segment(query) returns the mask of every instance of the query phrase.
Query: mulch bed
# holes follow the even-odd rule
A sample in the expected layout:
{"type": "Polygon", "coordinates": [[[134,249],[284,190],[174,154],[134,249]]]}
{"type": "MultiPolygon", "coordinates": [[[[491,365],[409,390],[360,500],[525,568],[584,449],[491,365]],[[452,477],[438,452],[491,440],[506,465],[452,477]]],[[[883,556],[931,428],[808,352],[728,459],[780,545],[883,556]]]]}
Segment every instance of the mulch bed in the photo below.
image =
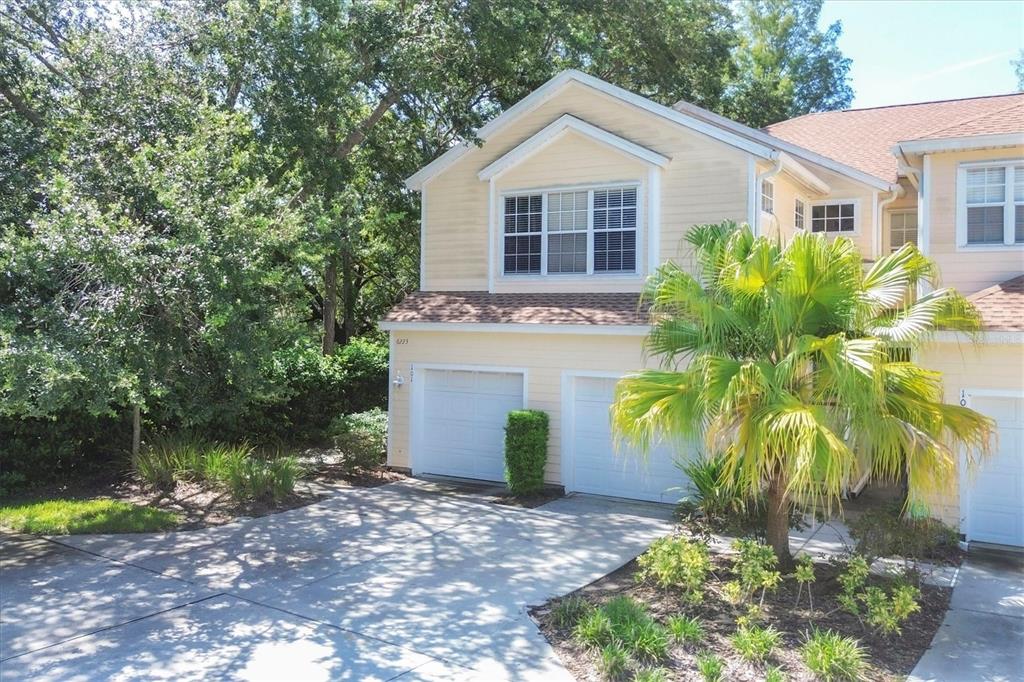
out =
{"type": "Polygon", "coordinates": [[[533,509],[565,496],[564,489],[560,487],[547,487],[535,494],[517,496],[510,493],[496,496],[491,503],[527,509],[533,509]]]}
{"type": "MultiPolygon", "coordinates": [[[[760,666],[744,662],[737,656],[728,639],[735,630],[736,609],[721,597],[716,589],[731,578],[731,561],[723,556],[713,558],[715,577],[711,580],[703,603],[695,606],[684,603],[677,592],[639,583],[635,579],[637,565],[634,561],[575,593],[598,605],[620,594],[629,595],[646,605],[653,616],[663,624],[672,615],[682,614],[700,617],[708,637],[702,645],[677,645],[672,648],[669,659],[657,665],[668,670],[673,680],[701,680],[696,665],[696,653],[709,649],[726,660],[725,680],[746,681],[763,680],[767,669],[777,666],[784,670],[790,681],[815,680],[802,661],[799,651],[807,631],[813,627],[832,630],[859,639],[869,661],[864,679],[887,682],[905,679],[928,647],[946,612],[952,589],[921,584],[920,611],[912,615],[902,626],[902,635],[880,636],[860,623],[856,617],[840,609],[836,599],[841,589],[836,579],[843,567],[820,563],[815,564],[816,581],[813,586],[814,612],[809,610],[805,592],[799,608],[794,608],[798,584],[787,578],[774,594],[767,594],[764,604],[765,620],[760,624],[773,626],[782,633],[783,642],[766,664],[760,666]]],[[[571,631],[555,627],[550,617],[551,609],[562,597],[534,609],[531,614],[566,666],[578,680],[602,680],[596,666],[597,654],[575,642],[571,631]]],[[[883,585],[892,582],[888,578],[872,575],[868,584],[883,585]]]]}
{"type": "Polygon", "coordinates": [[[118,467],[101,468],[76,476],[72,483],[48,485],[29,489],[1,501],[4,506],[50,499],[80,499],[108,498],[175,512],[180,520],[176,530],[190,530],[226,524],[240,518],[256,518],[308,505],[324,499],[332,489],[347,487],[375,487],[406,478],[403,474],[383,469],[367,474],[355,476],[345,475],[330,456],[322,457],[312,449],[306,449],[301,457],[310,472],[308,476],[297,483],[293,494],[275,503],[251,502],[237,503],[225,490],[196,482],[178,481],[172,490],[159,490],[142,482],[130,472],[118,467]]]}

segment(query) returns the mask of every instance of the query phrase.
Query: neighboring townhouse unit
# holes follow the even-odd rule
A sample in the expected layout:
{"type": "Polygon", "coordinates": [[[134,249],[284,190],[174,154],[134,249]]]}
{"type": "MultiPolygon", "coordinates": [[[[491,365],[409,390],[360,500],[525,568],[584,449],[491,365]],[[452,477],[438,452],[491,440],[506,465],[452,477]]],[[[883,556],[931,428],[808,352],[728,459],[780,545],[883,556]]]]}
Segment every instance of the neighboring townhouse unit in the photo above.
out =
{"type": "Polygon", "coordinates": [[[682,238],[692,225],[727,220],[749,223],[757,233],[787,238],[800,229],[854,239],[867,262],[910,240],[938,262],[946,283],[974,296],[987,324],[979,346],[954,334],[940,334],[921,361],[946,373],[947,397],[988,413],[998,421],[1000,437],[994,455],[976,476],[964,476],[959,494],[935,501],[934,510],[973,540],[1024,546],[1024,206],[1024,94],[808,115],[757,131],[684,102],[669,108],[577,71],[565,71],[477,131],[481,143],[456,146],[408,179],[407,186],[422,193],[421,286],[382,320],[391,342],[388,463],[420,473],[490,480],[503,479],[503,425],[508,410],[529,406],[551,414],[551,438],[546,479],[568,490],[660,502],[679,499],[685,480],[672,458],[689,455],[686,445],[663,446],[644,461],[614,451],[607,415],[617,377],[653,362],[642,352],[647,325],[636,304],[645,278],[664,261],[689,262],[682,238]]]}

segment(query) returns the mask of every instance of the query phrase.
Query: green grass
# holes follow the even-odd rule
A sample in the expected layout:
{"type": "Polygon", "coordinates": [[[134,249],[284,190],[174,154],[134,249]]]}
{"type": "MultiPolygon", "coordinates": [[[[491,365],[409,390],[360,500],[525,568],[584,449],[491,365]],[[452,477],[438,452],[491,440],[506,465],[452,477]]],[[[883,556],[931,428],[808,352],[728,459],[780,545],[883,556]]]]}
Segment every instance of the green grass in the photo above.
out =
{"type": "Polygon", "coordinates": [[[106,499],[82,500],[65,500],[59,499],[0,508],[0,525],[13,531],[34,534],[51,534],[55,535],[101,533],[153,532],[173,528],[178,520],[176,515],[168,511],[106,499]]]}

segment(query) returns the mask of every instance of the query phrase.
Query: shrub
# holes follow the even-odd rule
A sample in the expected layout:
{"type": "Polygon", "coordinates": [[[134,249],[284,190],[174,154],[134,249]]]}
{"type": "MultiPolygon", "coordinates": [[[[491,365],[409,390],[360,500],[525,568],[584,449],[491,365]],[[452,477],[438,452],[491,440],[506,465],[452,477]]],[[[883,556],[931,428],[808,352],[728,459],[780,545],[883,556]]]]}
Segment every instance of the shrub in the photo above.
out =
{"type": "Polygon", "coordinates": [[[844,637],[831,630],[822,631],[815,629],[808,636],[801,649],[801,655],[808,668],[819,678],[827,682],[835,680],[852,681],[861,679],[866,657],[857,640],[849,637],[844,637]]]}
{"type": "Polygon", "coordinates": [[[669,673],[663,668],[645,668],[638,671],[634,677],[634,682],[668,682],[669,678],[669,673]]]}
{"type": "Polygon", "coordinates": [[[725,669],[724,661],[718,656],[710,652],[701,653],[697,658],[697,668],[704,682],[719,682],[723,679],[724,667],[725,669]]]}
{"type": "Polygon", "coordinates": [[[775,590],[781,581],[781,574],[774,568],[777,564],[777,559],[772,548],[754,540],[742,539],[734,541],[733,547],[738,553],[734,561],[734,569],[738,577],[744,600],[748,599],[757,590],[761,590],[760,603],[763,603],[766,590],[775,590]]]}
{"type": "Polygon", "coordinates": [[[702,600],[703,596],[702,588],[711,569],[707,546],[699,542],[677,536],[657,539],[644,554],[637,559],[640,570],[637,575],[640,580],[652,580],[661,587],[670,587],[682,589],[686,600],[696,603],[702,600]]]}
{"type": "Polygon", "coordinates": [[[811,585],[815,582],[814,564],[812,558],[808,555],[804,554],[797,557],[796,562],[794,576],[799,585],[798,593],[796,597],[795,606],[798,606],[805,587],[806,585],[810,607],[813,611],[813,597],[811,585]]]}
{"type": "Polygon", "coordinates": [[[578,595],[571,595],[560,600],[551,610],[551,618],[556,627],[564,629],[574,627],[583,616],[593,610],[593,606],[582,597],[578,595]]]}
{"type": "Polygon", "coordinates": [[[868,510],[849,522],[850,535],[856,540],[856,552],[872,559],[878,557],[899,557],[913,561],[944,559],[959,553],[958,535],[955,530],[935,519],[927,518],[905,518],[899,503],[894,503],[868,510]]]}
{"type": "Polygon", "coordinates": [[[642,604],[627,596],[618,596],[583,616],[576,625],[574,635],[582,644],[596,648],[602,648],[614,643],[620,646],[631,656],[653,659],[661,659],[667,655],[668,645],[668,635],[664,628],[653,619],[642,604]]]}
{"type": "Polygon", "coordinates": [[[781,641],[781,633],[771,627],[764,628],[754,626],[739,628],[729,639],[741,658],[749,662],[760,662],[766,660],[781,641]]]}
{"type": "Polygon", "coordinates": [[[232,445],[228,444],[213,444],[207,448],[201,467],[203,478],[208,481],[220,484],[227,484],[232,472],[241,467],[244,461],[252,455],[253,449],[245,444],[232,445]]]}
{"type": "Polygon", "coordinates": [[[132,468],[143,481],[159,489],[165,490],[173,487],[175,480],[175,472],[176,468],[174,460],[167,452],[160,450],[147,450],[141,451],[132,458],[132,468]]]}
{"type": "Polygon", "coordinates": [[[697,617],[676,616],[671,616],[667,622],[667,627],[669,632],[674,640],[680,643],[697,643],[704,639],[704,631],[703,626],[697,617]]]}
{"type": "Polygon", "coordinates": [[[274,502],[282,500],[293,492],[295,484],[301,474],[301,468],[295,457],[285,456],[267,460],[251,456],[238,462],[228,472],[227,486],[232,498],[239,502],[249,500],[260,502],[274,502]]]}
{"type": "Polygon", "coordinates": [[[613,642],[613,636],[611,622],[608,616],[603,609],[598,608],[583,615],[577,623],[574,629],[574,636],[581,644],[596,648],[601,648],[613,642]]]}
{"type": "Polygon", "coordinates": [[[901,633],[901,624],[914,613],[920,610],[918,600],[920,596],[920,589],[909,585],[899,585],[888,596],[884,589],[877,587],[865,587],[860,597],[865,606],[865,621],[879,632],[884,634],[901,633]]]}
{"type": "Polygon", "coordinates": [[[339,416],[332,421],[328,431],[335,445],[342,454],[340,468],[343,474],[351,476],[359,475],[380,469],[386,461],[388,417],[386,412],[377,407],[369,411],[339,416]]]}
{"type": "Polygon", "coordinates": [[[776,667],[766,671],[764,682],[786,682],[787,678],[782,668],[776,667]]]}
{"type": "Polygon", "coordinates": [[[517,495],[526,495],[538,492],[544,487],[544,469],[546,464],[549,423],[548,415],[542,411],[532,410],[517,410],[509,413],[505,433],[505,478],[511,492],[517,495]]]}
{"type": "Polygon", "coordinates": [[[625,673],[628,667],[629,661],[629,657],[625,650],[617,644],[613,643],[605,646],[601,650],[597,665],[598,671],[604,678],[612,680],[622,677],[625,673]]]}

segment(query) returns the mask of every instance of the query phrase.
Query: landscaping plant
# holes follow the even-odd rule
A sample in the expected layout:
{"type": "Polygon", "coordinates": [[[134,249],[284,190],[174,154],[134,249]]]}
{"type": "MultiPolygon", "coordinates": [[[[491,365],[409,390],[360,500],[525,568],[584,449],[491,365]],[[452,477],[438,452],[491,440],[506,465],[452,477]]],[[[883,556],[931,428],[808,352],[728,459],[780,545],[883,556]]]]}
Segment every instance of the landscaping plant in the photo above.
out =
{"type": "Polygon", "coordinates": [[[707,546],[703,543],[678,536],[659,538],[636,560],[641,570],[636,574],[639,579],[652,581],[661,587],[682,589],[684,600],[693,603],[698,603],[703,600],[703,587],[711,567],[707,546]]]}
{"type": "Polygon", "coordinates": [[[749,599],[756,591],[760,590],[759,606],[763,604],[766,591],[776,589],[781,581],[781,573],[775,569],[778,561],[771,548],[755,540],[745,539],[740,539],[733,542],[732,547],[737,553],[734,563],[734,571],[738,576],[744,600],[749,599]]]}
{"type": "Polygon", "coordinates": [[[505,478],[510,491],[517,495],[527,495],[539,492],[544,486],[544,471],[547,459],[549,420],[547,413],[536,410],[517,410],[509,413],[505,430],[505,478]]]}
{"type": "Polygon", "coordinates": [[[551,617],[556,626],[560,628],[570,628],[575,626],[583,616],[589,613],[593,610],[593,606],[585,599],[579,595],[570,595],[560,600],[551,610],[551,617]]]}
{"type": "Polygon", "coordinates": [[[748,662],[762,662],[768,658],[781,641],[781,633],[771,627],[743,626],[730,636],[730,641],[735,649],[742,659],[748,662]]]}
{"type": "Polygon", "coordinates": [[[355,476],[378,470],[386,463],[388,414],[379,408],[374,408],[369,411],[339,416],[332,421],[328,431],[335,446],[341,453],[340,468],[344,475],[355,476]]]}
{"type": "Polygon", "coordinates": [[[678,615],[669,617],[667,624],[667,628],[674,641],[678,643],[697,643],[703,640],[705,635],[703,626],[697,617],[690,617],[678,615]]]}
{"type": "Polygon", "coordinates": [[[979,315],[970,302],[953,289],[937,287],[918,297],[918,284],[936,281],[936,267],[910,243],[865,268],[858,245],[848,238],[801,232],[786,242],[753,235],[750,229],[729,222],[692,227],[685,238],[693,246],[699,271],[695,276],[673,261],[662,265],[648,282],[642,298],[650,307],[652,330],[646,341],[647,350],[662,361],[661,369],[642,369],[619,380],[611,415],[616,436],[645,452],[658,440],[703,437],[708,452],[724,460],[724,477],[733,477],[747,498],[766,496],[766,537],[785,572],[793,570],[788,535],[790,513],[796,504],[830,511],[838,502],[846,482],[855,470],[868,470],[876,481],[899,481],[905,474],[915,498],[955,486],[959,453],[987,452],[994,422],[969,408],[944,402],[941,377],[892,351],[922,346],[936,328],[971,331],[980,329],[979,315]]]}
{"type": "Polygon", "coordinates": [[[856,541],[855,552],[871,559],[879,557],[899,557],[912,563],[928,560],[945,559],[959,554],[958,537],[957,531],[936,519],[908,517],[899,503],[891,503],[867,510],[848,522],[851,537],[856,541]]]}
{"type": "Polygon", "coordinates": [[[797,557],[795,566],[794,577],[799,585],[798,591],[794,607],[799,606],[802,594],[806,586],[810,608],[813,612],[813,597],[811,585],[815,582],[814,563],[810,555],[804,554],[797,557]]]}
{"type": "Polygon", "coordinates": [[[723,659],[711,652],[705,652],[698,655],[697,660],[697,668],[704,682],[722,682],[725,666],[723,659]]]}
{"type": "Polygon", "coordinates": [[[616,643],[610,643],[602,648],[597,663],[597,667],[599,672],[605,679],[614,680],[621,678],[625,673],[628,667],[630,660],[628,655],[622,647],[616,643]]]}
{"type": "Polygon", "coordinates": [[[642,604],[627,596],[618,596],[583,616],[576,625],[574,636],[581,644],[596,649],[602,649],[613,644],[622,648],[631,659],[660,660],[668,654],[668,634],[663,626],[657,623],[642,604]]]}
{"type": "Polygon", "coordinates": [[[813,629],[806,637],[806,641],[801,648],[801,655],[804,662],[811,671],[824,682],[842,681],[849,682],[861,679],[867,656],[856,639],[842,636],[834,631],[813,629]]]}

